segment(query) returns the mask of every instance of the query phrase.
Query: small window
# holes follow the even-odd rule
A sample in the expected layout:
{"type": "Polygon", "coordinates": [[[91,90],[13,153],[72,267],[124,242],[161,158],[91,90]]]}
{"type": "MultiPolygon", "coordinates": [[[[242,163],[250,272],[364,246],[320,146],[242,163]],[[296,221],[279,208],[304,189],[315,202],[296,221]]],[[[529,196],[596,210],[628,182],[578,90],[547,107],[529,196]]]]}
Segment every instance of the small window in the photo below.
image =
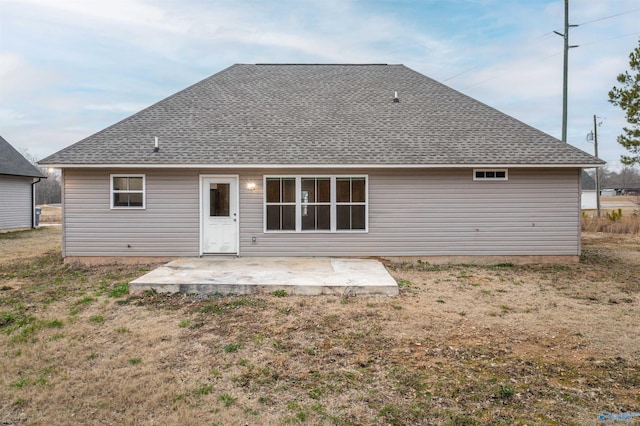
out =
{"type": "Polygon", "coordinates": [[[226,183],[212,183],[210,186],[210,211],[209,213],[210,217],[230,217],[230,184],[226,183]]]}
{"type": "Polygon", "coordinates": [[[145,175],[111,175],[111,208],[114,209],[126,208],[137,209],[145,209],[145,175]]]}
{"type": "Polygon", "coordinates": [[[508,180],[508,176],[507,169],[474,169],[473,181],[482,181],[489,180],[494,181],[499,180],[503,181],[508,180]]]}

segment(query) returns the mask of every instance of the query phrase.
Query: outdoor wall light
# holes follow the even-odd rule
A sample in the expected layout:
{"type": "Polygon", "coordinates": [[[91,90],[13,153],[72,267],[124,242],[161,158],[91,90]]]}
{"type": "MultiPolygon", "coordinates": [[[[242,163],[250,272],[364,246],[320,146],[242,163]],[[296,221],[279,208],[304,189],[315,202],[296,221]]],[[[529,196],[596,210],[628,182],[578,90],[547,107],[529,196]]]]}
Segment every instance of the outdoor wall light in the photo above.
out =
{"type": "Polygon", "coordinates": [[[247,189],[252,191],[256,189],[256,184],[254,182],[250,182],[248,183],[247,184],[247,189]]]}

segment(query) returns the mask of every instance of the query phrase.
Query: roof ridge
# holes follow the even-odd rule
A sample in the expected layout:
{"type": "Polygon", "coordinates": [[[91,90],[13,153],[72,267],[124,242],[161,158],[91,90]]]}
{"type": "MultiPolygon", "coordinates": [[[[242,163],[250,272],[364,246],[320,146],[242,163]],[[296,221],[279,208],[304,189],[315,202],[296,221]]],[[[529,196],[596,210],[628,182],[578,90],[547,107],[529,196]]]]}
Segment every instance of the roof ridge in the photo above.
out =
{"type": "Polygon", "coordinates": [[[478,164],[527,164],[539,167],[553,164],[600,165],[599,160],[480,101],[476,100],[401,64],[264,64],[235,64],[156,103],[139,112],[40,161],[44,164],[284,164],[478,164]],[[155,136],[165,140],[158,154],[152,151],[155,136]],[[395,91],[402,102],[392,102],[395,91]]]}
{"type": "MultiPolygon", "coordinates": [[[[386,63],[256,63],[255,66],[277,66],[275,65],[284,66],[390,66],[386,63]]],[[[394,64],[391,64],[392,67],[394,64]]]]}

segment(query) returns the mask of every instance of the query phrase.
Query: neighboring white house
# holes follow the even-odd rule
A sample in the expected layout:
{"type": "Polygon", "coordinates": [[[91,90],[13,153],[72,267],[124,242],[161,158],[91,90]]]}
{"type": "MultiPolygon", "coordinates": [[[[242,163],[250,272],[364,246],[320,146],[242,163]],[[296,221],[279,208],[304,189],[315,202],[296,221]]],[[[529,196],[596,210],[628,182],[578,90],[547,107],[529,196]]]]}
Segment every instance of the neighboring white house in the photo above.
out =
{"type": "Polygon", "coordinates": [[[63,255],[68,258],[157,256],[166,257],[230,254],[245,256],[464,256],[563,256],[576,260],[580,252],[580,178],[582,168],[601,167],[603,161],[404,66],[378,64],[356,65],[236,64],[42,160],[40,164],[62,169],[63,201],[63,255]]]}
{"type": "Polygon", "coordinates": [[[590,176],[587,172],[583,170],[581,177],[581,210],[593,210],[597,209],[596,183],[594,178],[590,176]]]}
{"type": "Polygon", "coordinates": [[[5,139],[0,136],[0,230],[6,230],[30,228],[35,226],[34,210],[35,194],[34,186],[40,179],[45,177],[42,173],[9,144],[5,139]]]}

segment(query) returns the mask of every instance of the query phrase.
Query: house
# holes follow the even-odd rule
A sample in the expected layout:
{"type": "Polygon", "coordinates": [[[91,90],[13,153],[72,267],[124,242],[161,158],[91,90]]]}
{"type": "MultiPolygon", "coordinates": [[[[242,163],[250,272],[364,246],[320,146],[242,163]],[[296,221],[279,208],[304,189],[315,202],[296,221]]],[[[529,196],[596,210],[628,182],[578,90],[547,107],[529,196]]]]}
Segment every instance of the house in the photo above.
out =
{"type": "Polygon", "coordinates": [[[11,230],[31,228],[35,227],[35,184],[45,177],[38,168],[33,165],[9,144],[4,138],[0,136],[0,230],[11,230]]]}
{"type": "Polygon", "coordinates": [[[63,256],[76,260],[103,258],[172,257],[223,254],[246,256],[439,256],[552,256],[575,260],[580,252],[580,169],[601,166],[604,162],[402,65],[364,65],[236,64],[42,160],[40,164],[62,169],[63,203],[63,256]]]}

